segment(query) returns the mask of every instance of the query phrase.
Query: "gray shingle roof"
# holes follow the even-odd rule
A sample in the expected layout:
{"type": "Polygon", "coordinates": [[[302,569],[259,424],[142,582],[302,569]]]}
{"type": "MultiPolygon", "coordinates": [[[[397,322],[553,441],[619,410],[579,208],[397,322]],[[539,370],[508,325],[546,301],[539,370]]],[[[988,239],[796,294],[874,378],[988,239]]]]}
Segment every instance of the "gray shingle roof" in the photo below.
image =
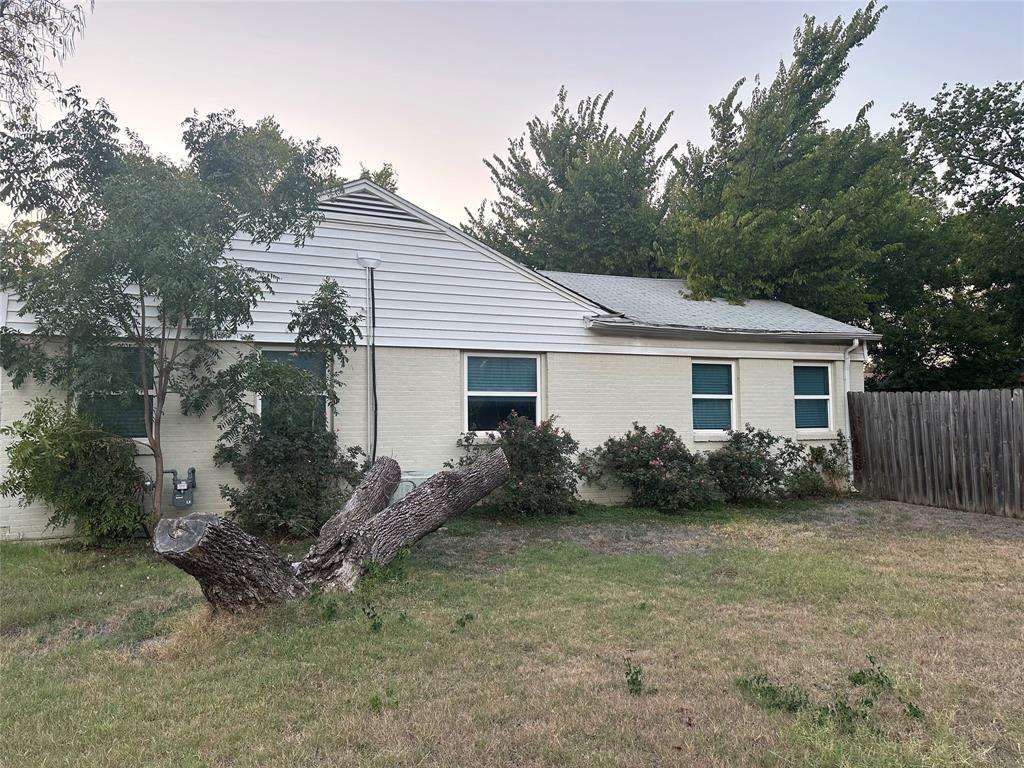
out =
{"type": "Polygon", "coordinates": [[[686,282],[676,279],[642,278],[547,271],[541,271],[546,277],[616,313],[621,313],[625,319],[610,322],[605,328],[617,323],[626,327],[634,325],[702,331],[762,334],[824,334],[849,338],[877,338],[870,332],[779,301],[765,300],[750,300],[741,305],[731,304],[722,298],[702,301],[685,298],[686,282]]]}

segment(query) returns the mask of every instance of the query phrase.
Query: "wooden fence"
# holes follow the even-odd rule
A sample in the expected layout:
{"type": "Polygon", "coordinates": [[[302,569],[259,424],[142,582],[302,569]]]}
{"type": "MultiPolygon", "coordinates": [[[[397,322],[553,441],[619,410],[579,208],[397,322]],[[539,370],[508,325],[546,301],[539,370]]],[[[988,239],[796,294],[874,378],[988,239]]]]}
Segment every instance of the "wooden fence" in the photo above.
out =
{"type": "Polygon", "coordinates": [[[868,496],[1019,518],[1024,518],[1024,389],[937,392],[887,393],[849,393],[855,484],[868,496]]]}

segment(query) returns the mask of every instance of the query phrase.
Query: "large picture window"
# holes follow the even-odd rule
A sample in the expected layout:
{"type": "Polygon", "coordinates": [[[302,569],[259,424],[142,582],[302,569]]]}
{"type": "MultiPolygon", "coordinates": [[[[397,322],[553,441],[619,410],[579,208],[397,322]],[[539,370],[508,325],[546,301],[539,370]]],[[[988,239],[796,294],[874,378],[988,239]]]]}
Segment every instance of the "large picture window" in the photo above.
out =
{"type": "Polygon", "coordinates": [[[831,405],[829,365],[794,365],[795,425],[797,429],[830,429],[830,421],[831,405]]]}
{"type": "Polygon", "coordinates": [[[534,355],[466,355],[466,431],[492,431],[513,412],[537,422],[539,409],[538,357],[534,355]]]}
{"type": "MultiPolygon", "coordinates": [[[[134,347],[117,347],[116,352],[120,358],[119,362],[127,378],[137,387],[137,391],[120,394],[109,394],[95,393],[81,396],[78,400],[77,407],[79,412],[92,417],[106,432],[128,438],[146,438],[144,407],[145,401],[142,390],[141,374],[139,366],[138,349],[134,347]]],[[[152,371],[153,359],[152,350],[147,350],[147,364],[152,371]]],[[[151,387],[149,391],[151,396],[155,394],[151,387]]]]}
{"type": "Polygon", "coordinates": [[[692,363],[692,379],[693,429],[698,432],[721,432],[733,428],[734,406],[734,368],[732,363],[692,363]]]}

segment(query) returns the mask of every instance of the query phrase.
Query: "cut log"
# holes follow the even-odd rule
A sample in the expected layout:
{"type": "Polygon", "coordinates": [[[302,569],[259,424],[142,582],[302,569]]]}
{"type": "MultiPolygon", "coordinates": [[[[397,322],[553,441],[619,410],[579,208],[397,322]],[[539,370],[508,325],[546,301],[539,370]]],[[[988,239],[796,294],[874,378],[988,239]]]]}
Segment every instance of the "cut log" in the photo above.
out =
{"type": "Polygon", "coordinates": [[[203,593],[214,609],[238,613],[271,603],[292,599],[308,593],[308,587],[295,576],[291,565],[261,540],[247,533],[231,521],[212,514],[194,513],[181,518],[165,518],[157,524],[153,538],[155,552],[194,577],[199,583],[203,593]]]}
{"type": "Polygon", "coordinates": [[[352,530],[343,546],[337,550],[340,557],[335,559],[336,566],[333,572],[324,574],[320,584],[326,590],[339,589],[354,590],[370,562],[380,565],[388,563],[405,547],[414,543],[471,507],[505,482],[509,476],[509,465],[503,450],[497,449],[471,465],[453,470],[446,470],[434,475],[404,497],[352,530]]]}
{"type": "Polygon", "coordinates": [[[400,482],[401,470],[399,464],[392,458],[380,457],[375,462],[342,509],[322,526],[318,539],[301,562],[295,564],[295,570],[299,578],[307,584],[330,582],[344,557],[344,549],[349,535],[363,523],[386,507],[400,482]]]}

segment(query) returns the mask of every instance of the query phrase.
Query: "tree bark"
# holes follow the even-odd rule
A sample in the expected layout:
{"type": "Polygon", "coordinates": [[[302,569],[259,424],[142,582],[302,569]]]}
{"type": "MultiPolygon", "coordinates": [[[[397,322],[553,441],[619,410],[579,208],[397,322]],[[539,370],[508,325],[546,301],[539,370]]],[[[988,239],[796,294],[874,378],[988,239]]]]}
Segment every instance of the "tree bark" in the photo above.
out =
{"type": "Polygon", "coordinates": [[[353,492],[343,508],[322,526],[318,541],[313,545],[304,559],[295,565],[296,573],[301,580],[309,584],[331,582],[344,556],[343,549],[349,534],[366,520],[384,509],[400,483],[401,470],[399,464],[392,458],[380,457],[375,462],[363,480],[353,492]]]}
{"type": "Polygon", "coordinates": [[[215,609],[238,613],[271,603],[283,601],[308,594],[308,588],[296,577],[290,564],[258,538],[251,536],[230,520],[211,514],[194,513],[181,518],[165,518],[157,524],[153,537],[155,552],[197,579],[206,598],[215,609]]]}
{"type": "Polygon", "coordinates": [[[441,527],[445,522],[467,510],[505,482],[509,476],[509,465],[503,450],[497,449],[471,465],[437,473],[404,497],[352,529],[336,549],[335,566],[319,584],[326,590],[339,589],[353,591],[364,574],[369,563],[383,565],[391,561],[402,549],[441,527]]]}
{"type": "Polygon", "coordinates": [[[471,465],[436,474],[390,507],[386,505],[399,483],[400,467],[392,458],[379,458],[342,509],[322,526],[319,540],[302,561],[291,565],[260,540],[242,531],[236,524],[217,515],[194,513],[184,517],[161,520],[154,532],[154,549],[170,562],[196,578],[209,602],[217,609],[238,613],[267,604],[304,596],[313,588],[354,590],[370,563],[385,565],[405,547],[415,543],[482,499],[509,479],[509,465],[503,450],[497,449],[471,465]]]}

